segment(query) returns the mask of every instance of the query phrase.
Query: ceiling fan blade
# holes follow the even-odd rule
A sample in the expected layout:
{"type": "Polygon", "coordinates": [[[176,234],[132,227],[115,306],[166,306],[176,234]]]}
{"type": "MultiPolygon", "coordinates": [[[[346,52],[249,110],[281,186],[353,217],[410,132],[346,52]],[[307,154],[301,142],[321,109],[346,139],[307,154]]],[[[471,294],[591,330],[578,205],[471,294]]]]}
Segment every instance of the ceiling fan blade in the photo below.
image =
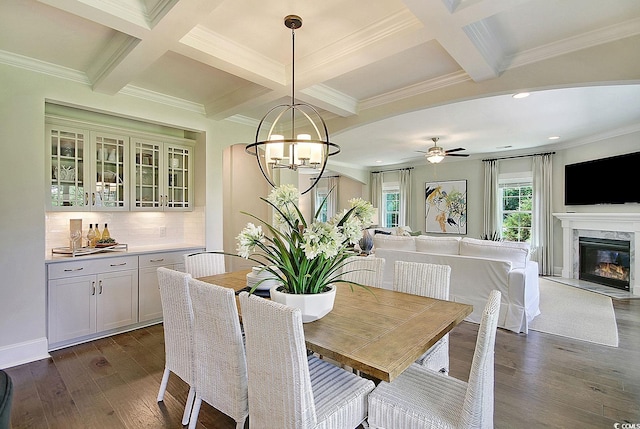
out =
{"type": "Polygon", "coordinates": [[[467,157],[470,155],[466,154],[461,154],[451,153],[447,153],[446,156],[452,156],[463,157],[467,157]]]}
{"type": "Polygon", "coordinates": [[[425,153],[425,154],[429,152],[426,151],[416,150],[416,152],[421,153],[425,153]]]}
{"type": "Polygon", "coordinates": [[[464,148],[459,148],[461,147],[453,149],[448,150],[444,151],[448,154],[454,152],[456,152],[461,151],[466,149],[464,148]]]}

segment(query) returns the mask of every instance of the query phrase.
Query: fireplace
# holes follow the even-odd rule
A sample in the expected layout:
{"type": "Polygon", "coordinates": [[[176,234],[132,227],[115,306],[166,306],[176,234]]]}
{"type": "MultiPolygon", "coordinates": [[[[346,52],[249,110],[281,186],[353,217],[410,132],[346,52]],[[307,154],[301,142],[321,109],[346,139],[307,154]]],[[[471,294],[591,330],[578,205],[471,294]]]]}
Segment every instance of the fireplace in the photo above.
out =
{"type": "Polygon", "coordinates": [[[630,265],[630,241],[588,237],[579,237],[579,279],[630,291],[630,274],[631,270],[630,265]]]}

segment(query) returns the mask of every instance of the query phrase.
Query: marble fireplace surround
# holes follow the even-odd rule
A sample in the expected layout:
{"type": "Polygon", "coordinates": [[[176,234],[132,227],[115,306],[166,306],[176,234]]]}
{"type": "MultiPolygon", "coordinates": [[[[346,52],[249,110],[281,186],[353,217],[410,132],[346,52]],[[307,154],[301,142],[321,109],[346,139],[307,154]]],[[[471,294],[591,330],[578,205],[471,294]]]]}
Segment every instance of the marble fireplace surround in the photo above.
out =
{"type": "Polygon", "coordinates": [[[640,295],[640,257],[635,257],[640,254],[640,213],[553,213],[554,217],[560,219],[563,230],[563,257],[562,278],[578,278],[578,237],[585,237],[606,238],[630,241],[631,273],[630,282],[630,292],[636,295],[640,295]]]}

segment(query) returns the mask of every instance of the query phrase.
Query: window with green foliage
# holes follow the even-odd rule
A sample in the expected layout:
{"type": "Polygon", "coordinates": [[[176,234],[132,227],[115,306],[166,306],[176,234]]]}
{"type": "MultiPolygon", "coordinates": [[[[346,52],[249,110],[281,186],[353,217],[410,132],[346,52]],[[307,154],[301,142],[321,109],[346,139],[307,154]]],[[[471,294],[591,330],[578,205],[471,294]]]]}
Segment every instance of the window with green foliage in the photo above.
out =
{"type": "Polygon", "coordinates": [[[400,198],[400,193],[398,189],[389,189],[387,190],[383,190],[384,212],[382,217],[383,221],[382,227],[397,227],[399,222],[400,198]]]}
{"type": "Polygon", "coordinates": [[[532,182],[522,182],[520,183],[505,183],[500,185],[502,200],[501,213],[502,211],[502,238],[509,241],[529,242],[531,234],[532,214],[532,182]]]}

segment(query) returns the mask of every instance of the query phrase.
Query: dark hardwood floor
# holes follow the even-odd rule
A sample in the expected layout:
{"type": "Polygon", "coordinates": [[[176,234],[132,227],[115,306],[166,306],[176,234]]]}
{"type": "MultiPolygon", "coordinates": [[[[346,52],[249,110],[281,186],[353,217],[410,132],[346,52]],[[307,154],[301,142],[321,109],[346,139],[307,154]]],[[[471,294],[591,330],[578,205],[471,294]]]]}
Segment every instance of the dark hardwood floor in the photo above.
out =
{"type": "MultiPolygon", "coordinates": [[[[615,422],[640,423],[640,300],[614,301],[620,341],[618,349],[532,331],[527,336],[499,330],[496,338],[495,383],[495,428],[613,428],[615,422]]],[[[156,403],[156,397],[164,366],[163,334],[161,324],[53,352],[51,358],[7,369],[14,383],[14,394],[11,419],[13,429],[28,428],[179,428],[188,388],[172,373],[164,403],[156,403]]],[[[464,322],[451,333],[451,376],[467,380],[478,326],[464,322]]],[[[197,428],[235,428],[231,419],[203,403],[197,428]]]]}

